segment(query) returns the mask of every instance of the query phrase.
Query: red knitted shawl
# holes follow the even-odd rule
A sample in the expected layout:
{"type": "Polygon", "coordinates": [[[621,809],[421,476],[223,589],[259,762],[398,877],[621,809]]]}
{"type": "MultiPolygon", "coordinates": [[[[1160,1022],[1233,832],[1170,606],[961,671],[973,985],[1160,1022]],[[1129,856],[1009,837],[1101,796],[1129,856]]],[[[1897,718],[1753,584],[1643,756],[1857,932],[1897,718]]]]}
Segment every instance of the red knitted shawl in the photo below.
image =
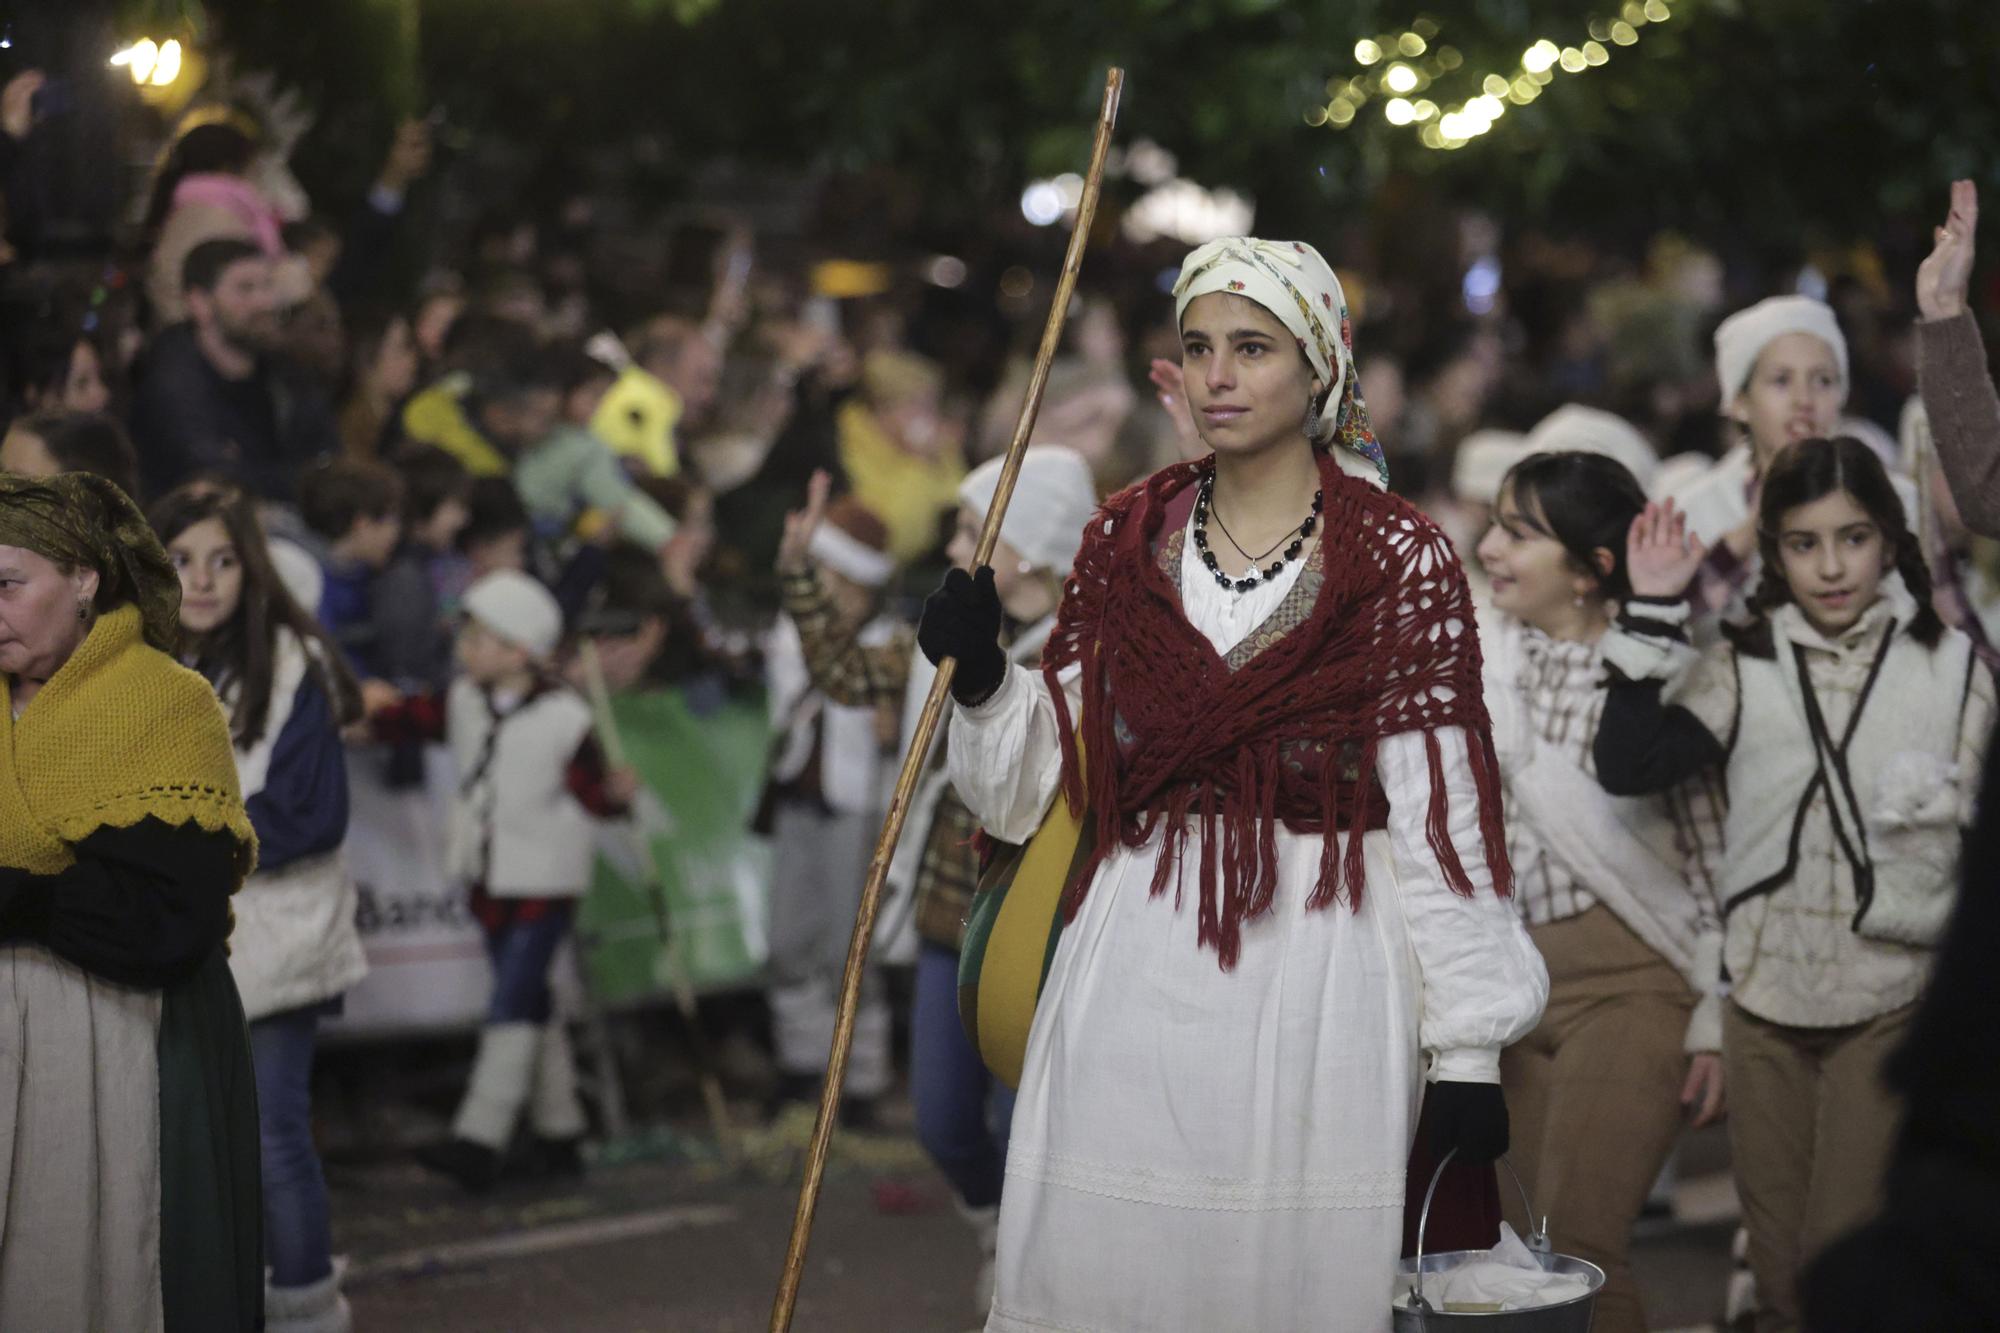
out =
{"type": "Polygon", "coordinates": [[[1373,777],[1379,740],[1405,732],[1424,731],[1431,778],[1427,838],[1452,889],[1469,896],[1475,889],[1450,838],[1438,728],[1463,727],[1475,779],[1485,856],[1499,894],[1512,892],[1502,821],[1501,784],[1482,693],[1481,658],[1463,569],[1443,533],[1408,503],[1344,474],[1322,453],[1324,576],[1309,618],[1233,669],[1183,614],[1177,589],[1154,555],[1169,506],[1213,465],[1210,460],[1174,465],[1108,500],[1088,527],[1043,662],[1063,738],[1064,789],[1072,811],[1087,811],[1095,826],[1094,857],[1069,887],[1065,910],[1073,917],[1098,864],[1117,844],[1138,848],[1163,824],[1166,833],[1152,892],[1176,886],[1191,827],[1200,826],[1200,939],[1228,970],[1239,955],[1241,924],[1271,909],[1277,876],[1276,826],[1323,834],[1326,850],[1308,906],[1322,910],[1339,897],[1358,908],[1364,880],[1363,832],[1383,825],[1383,796],[1373,777]],[[1059,676],[1080,665],[1082,726],[1074,727],[1059,676]],[[1076,741],[1093,762],[1081,772],[1076,741]]]}

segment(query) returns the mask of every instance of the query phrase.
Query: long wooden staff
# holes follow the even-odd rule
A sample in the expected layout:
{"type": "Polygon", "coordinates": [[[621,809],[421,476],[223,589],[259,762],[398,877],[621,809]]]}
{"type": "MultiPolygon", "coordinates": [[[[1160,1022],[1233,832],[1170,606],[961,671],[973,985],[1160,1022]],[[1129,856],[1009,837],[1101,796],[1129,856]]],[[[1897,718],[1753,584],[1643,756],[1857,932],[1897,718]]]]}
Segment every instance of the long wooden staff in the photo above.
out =
{"type": "MultiPolygon", "coordinates": [[[[683,931],[672,929],[667,919],[664,882],[650,836],[645,829],[632,828],[627,839],[641,867],[657,927],[673,971],[672,994],[688,1034],[711,1130],[724,1161],[733,1167],[741,1160],[718,1074],[700,1024],[683,931]]],[[[627,767],[627,758],[613,711],[600,659],[590,638],[582,640],[580,655],[599,739],[611,768],[627,767]]]]}
{"type": "MultiPolygon", "coordinates": [[[[954,658],[941,662],[915,729],[868,872],[847,957],[832,1046],[785,1263],[770,1322],[771,1333],[789,1333],[853,1035],[864,968],[886,875],[943,711],[957,664],[954,658]]],[[[1125,75],[1115,66],[1108,71],[1089,167],[1073,230],[1022,409],[976,551],[974,565],[990,563],[1041,402],[1075,288],[1094,217],[1125,75]]]]}

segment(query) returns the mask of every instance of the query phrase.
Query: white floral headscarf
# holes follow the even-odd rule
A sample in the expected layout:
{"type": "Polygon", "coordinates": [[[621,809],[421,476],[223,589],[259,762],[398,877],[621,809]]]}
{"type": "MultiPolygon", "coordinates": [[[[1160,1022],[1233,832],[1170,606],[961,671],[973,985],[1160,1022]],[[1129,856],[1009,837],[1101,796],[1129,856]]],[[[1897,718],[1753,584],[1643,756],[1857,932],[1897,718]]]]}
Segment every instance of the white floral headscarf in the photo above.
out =
{"type": "Polygon", "coordinates": [[[1269,310],[1293,335],[1298,347],[1330,390],[1327,401],[1338,407],[1321,413],[1312,437],[1315,444],[1349,450],[1373,465],[1384,488],[1389,484],[1386,459],[1372,429],[1354,372],[1351,323],[1342,288],[1332,269],[1314,247],[1301,242],[1263,240],[1252,237],[1226,237],[1208,243],[1188,255],[1174,289],[1177,324],[1195,298],[1218,291],[1242,295],[1269,310]]]}

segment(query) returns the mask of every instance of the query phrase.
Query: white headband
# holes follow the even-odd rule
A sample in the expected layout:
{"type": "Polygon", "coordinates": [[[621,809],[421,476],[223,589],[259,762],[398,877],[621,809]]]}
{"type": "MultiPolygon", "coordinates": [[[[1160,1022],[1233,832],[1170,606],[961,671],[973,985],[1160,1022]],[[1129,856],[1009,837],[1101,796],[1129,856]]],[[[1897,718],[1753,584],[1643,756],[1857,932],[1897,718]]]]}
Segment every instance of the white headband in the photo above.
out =
{"type": "Polygon", "coordinates": [[[837,526],[823,522],[814,532],[809,545],[809,552],[820,565],[857,583],[872,588],[884,587],[894,573],[895,563],[890,555],[869,546],[837,526]]]}

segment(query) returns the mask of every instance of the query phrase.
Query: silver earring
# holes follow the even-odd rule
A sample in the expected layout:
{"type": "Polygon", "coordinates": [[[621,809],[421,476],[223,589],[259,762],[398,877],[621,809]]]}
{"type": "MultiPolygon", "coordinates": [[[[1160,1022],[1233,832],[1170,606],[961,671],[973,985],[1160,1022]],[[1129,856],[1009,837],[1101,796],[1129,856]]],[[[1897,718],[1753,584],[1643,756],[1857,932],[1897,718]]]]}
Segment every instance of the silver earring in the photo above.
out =
{"type": "Polygon", "coordinates": [[[80,623],[87,623],[89,619],[90,611],[89,603],[80,600],[77,605],[77,617],[80,623]]]}
{"type": "Polygon", "coordinates": [[[1024,576],[1032,574],[1034,568],[1032,564],[1025,560],[1018,562],[1018,573],[1024,576]]]}
{"type": "Polygon", "coordinates": [[[1314,399],[1310,403],[1304,419],[1303,427],[1305,435],[1310,438],[1314,435],[1320,420],[1320,409],[1318,401],[1314,399]]]}

